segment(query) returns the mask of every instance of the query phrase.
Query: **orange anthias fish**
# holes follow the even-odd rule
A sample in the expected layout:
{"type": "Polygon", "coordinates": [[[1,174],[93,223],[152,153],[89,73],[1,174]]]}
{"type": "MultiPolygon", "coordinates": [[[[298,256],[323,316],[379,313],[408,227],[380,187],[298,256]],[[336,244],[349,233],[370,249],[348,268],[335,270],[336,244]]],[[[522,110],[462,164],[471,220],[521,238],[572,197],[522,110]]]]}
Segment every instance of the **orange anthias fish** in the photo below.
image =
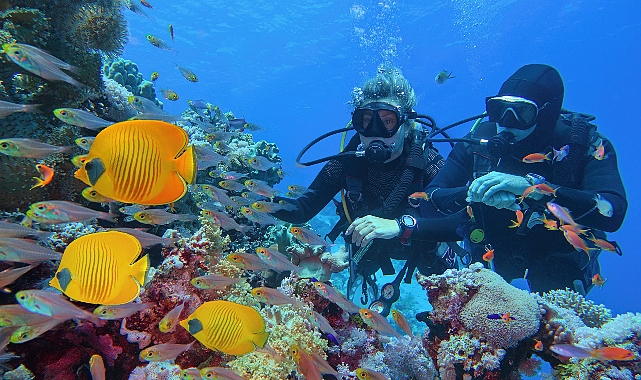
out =
{"type": "Polygon", "coordinates": [[[429,200],[429,196],[424,192],[414,192],[413,194],[409,195],[409,198],[412,199],[420,199],[429,200]]]}
{"type": "Polygon", "coordinates": [[[615,246],[611,243],[606,240],[596,238],[593,234],[592,237],[587,239],[589,240],[598,247],[604,250],[612,252],[617,253],[617,250],[615,246]]]}
{"type": "Polygon", "coordinates": [[[208,348],[232,355],[243,355],[253,351],[258,347],[264,347],[269,335],[265,330],[265,320],[254,308],[236,303],[227,301],[218,300],[205,302],[200,306],[188,317],[184,320],[180,321],[180,325],[186,329],[191,335],[208,348]]]}
{"type": "Polygon", "coordinates": [[[601,160],[608,158],[608,155],[605,154],[605,151],[602,140],[596,148],[592,155],[595,159],[600,161],[601,160]]]}
{"type": "Polygon", "coordinates": [[[494,249],[488,243],[485,248],[486,252],[485,253],[482,257],[483,260],[489,263],[490,262],[493,260],[494,256],[494,249]]]}
{"type": "Polygon", "coordinates": [[[93,188],[99,193],[109,198],[126,203],[135,203],[145,205],[158,205],[172,203],[183,197],[187,191],[187,185],[194,182],[196,175],[196,159],[193,146],[188,146],[189,138],[185,130],[175,125],[155,120],[132,120],[114,124],[102,130],[96,137],[82,167],[75,172],[75,177],[93,188]]]}
{"type": "Polygon", "coordinates": [[[535,339],[535,343],[533,347],[534,350],[539,351],[543,351],[544,347],[542,341],[535,339]]]}
{"type": "Polygon", "coordinates": [[[517,210],[515,211],[516,217],[516,221],[512,220],[511,219],[512,225],[508,227],[510,228],[517,228],[521,226],[523,219],[523,213],[521,210],[517,210]]]}
{"type": "Polygon", "coordinates": [[[135,262],[142,250],[141,244],[134,236],[118,231],[107,231],[81,236],[69,244],[65,250],[55,275],[49,284],[74,300],[89,303],[107,305],[116,305],[129,303],[139,295],[141,287],[144,283],[146,273],[149,266],[149,261],[147,255],[135,262]]]}
{"type": "Polygon", "coordinates": [[[556,220],[549,219],[548,220],[544,214],[540,219],[546,229],[551,230],[558,230],[558,224],[556,220]]]}
{"type": "Polygon", "coordinates": [[[583,251],[588,255],[588,259],[590,259],[590,250],[596,250],[596,248],[589,248],[576,232],[566,227],[566,225],[562,225],[560,228],[563,232],[566,239],[575,249],[583,251]]]}
{"type": "Polygon", "coordinates": [[[535,153],[529,154],[524,157],[523,156],[522,162],[527,163],[537,163],[547,161],[551,161],[551,156],[552,152],[546,154],[542,153],[535,153]]]}
{"type": "Polygon", "coordinates": [[[550,346],[550,350],[556,354],[565,357],[571,357],[582,358],[593,357],[601,361],[628,361],[637,360],[637,357],[635,353],[626,349],[618,347],[603,347],[595,349],[590,349],[581,347],[571,344],[557,344],[550,346]]]}
{"type": "Polygon", "coordinates": [[[258,287],[253,289],[252,289],[251,293],[254,298],[260,302],[271,305],[284,305],[289,304],[300,307],[305,306],[303,302],[288,296],[282,293],[277,289],[262,287],[258,287]]]}
{"type": "Polygon", "coordinates": [[[54,174],[54,169],[50,167],[43,164],[38,164],[34,167],[41,173],[41,178],[33,177],[36,181],[36,184],[29,189],[31,190],[37,187],[44,187],[52,181],[54,174]]]}
{"type": "Polygon", "coordinates": [[[556,196],[555,191],[556,193],[556,189],[554,189],[549,185],[545,183],[541,183],[541,184],[534,185],[529,187],[525,190],[521,196],[520,202],[524,200],[527,197],[533,192],[536,192],[545,195],[549,195],[556,196]]]}
{"type": "Polygon", "coordinates": [[[553,202],[547,202],[546,205],[548,210],[557,218],[564,223],[571,225],[576,226],[577,224],[573,219],[569,212],[567,208],[561,206],[553,202]]]}
{"type": "Polygon", "coordinates": [[[602,287],[605,283],[607,280],[608,279],[603,279],[601,275],[597,273],[591,278],[592,284],[598,287],[602,287]]]}

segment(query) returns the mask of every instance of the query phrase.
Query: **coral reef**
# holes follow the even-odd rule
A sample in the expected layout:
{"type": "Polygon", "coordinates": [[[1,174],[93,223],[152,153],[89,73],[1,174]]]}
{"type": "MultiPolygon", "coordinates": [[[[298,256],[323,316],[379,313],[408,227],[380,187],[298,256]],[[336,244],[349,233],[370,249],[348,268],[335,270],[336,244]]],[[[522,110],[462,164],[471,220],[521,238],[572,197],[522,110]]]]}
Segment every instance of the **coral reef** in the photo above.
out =
{"type": "Polygon", "coordinates": [[[114,57],[121,54],[128,40],[127,22],[120,8],[106,6],[102,4],[90,4],[80,3],[75,5],[75,9],[67,9],[73,15],[67,21],[67,29],[71,39],[74,41],[76,46],[89,52],[101,52],[109,57],[114,57]]]}
{"type": "Polygon", "coordinates": [[[300,276],[304,278],[316,278],[318,281],[325,282],[330,280],[332,274],[341,272],[349,266],[348,253],[342,246],[337,252],[333,253],[325,251],[323,246],[307,246],[303,247],[297,246],[293,246],[287,249],[292,257],[292,262],[302,268],[300,276]]]}
{"type": "Polygon", "coordinates": [[[513,287],[495,273],[484,268],[479,262],[462,271],[448,270],[442,275],[425,276],[417,274],[419,282],[427,292],[430,302],[434,308],[429,314],[430,322],[441,327],[435,330],[444,332],[434,340],[427,340],[426,345],[436,361],[442,379],[454,379],[466,374],[476,377],[487,376],[491,374],[505,376],[502,372],[501,361],[506,355],[506,350],[516,346],[526,338],[535,334],[540,328],[541,312],[535,298],[528,293],[513,287]],[[507,315],[507,321],[493,317],[498,315],[507,315]]]}
{"type": "Polygon", "coordinates": [[[102,70],[105,77],[113,80],[125,88],[135,96],[141,96],[156,102],[156,94],[154,86],[152,82],[143,79],[143,75],[139,72],[138,67],[134,62],[120,58],[113,59],[105,59],[102,70]]]}
{"type": "Polygon", "coordinates": [[[573,310],[588,327],[600,327],[612,319],[612,313],[603,305],[598,305],[578,293],[566,288],[565,290],[553,290],[543,294],[543,299],[546,303],[573,310]]]}

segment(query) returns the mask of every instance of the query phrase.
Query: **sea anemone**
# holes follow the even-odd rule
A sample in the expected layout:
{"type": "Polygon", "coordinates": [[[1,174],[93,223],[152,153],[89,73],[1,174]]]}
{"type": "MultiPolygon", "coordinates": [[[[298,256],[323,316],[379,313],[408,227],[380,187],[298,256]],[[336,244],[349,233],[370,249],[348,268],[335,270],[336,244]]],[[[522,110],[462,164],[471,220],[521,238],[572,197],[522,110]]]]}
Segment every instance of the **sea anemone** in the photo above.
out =
{"type": "Polygon", "coordinates": [[[84,49],[90,52],[101,52],[110,57],[115,57],[120,55],[123,51],[129,37],[126,20],[119,7],[111,7],[95,4],[83,4],[78,6],[69,20],[67,29],[72,43],[79,48],[84,49]]]}

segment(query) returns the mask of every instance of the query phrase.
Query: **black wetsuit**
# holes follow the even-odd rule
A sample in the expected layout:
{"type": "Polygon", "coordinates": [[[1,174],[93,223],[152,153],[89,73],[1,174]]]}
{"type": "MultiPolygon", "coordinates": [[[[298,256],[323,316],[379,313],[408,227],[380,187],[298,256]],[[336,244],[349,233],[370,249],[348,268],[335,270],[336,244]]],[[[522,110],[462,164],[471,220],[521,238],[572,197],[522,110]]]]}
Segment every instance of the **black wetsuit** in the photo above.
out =
{"type": "MultiPolygon", "coordinates": [[[[282,210],[272,214],[283,221],[300,224],[308,221],[322,210],[341,189],[347,189],[347,166],[358,165],[362,172],[362,203],[352,218],[368,215],[373,215],[391,219],[407,214],[413,215],[417,220],[417,225],[411,237],[411,247],[403,246],[398,239],[376,239],[358,265],[358,270],[365,275],[375,273],[378,268],[382,268],[384,274],[394,274],[389,258],[407,260],[410,254],[416,252],[422,254],[417,267],[422,273],[440,273],[446,269],[434,253],[434,249],[437,241],[456,240],[457,236],[454,232],[457,222],[451,223],[449,228],[439,228],[440,234],[435,228],[432,220],[421,218],[418,208],[409,206],[407,197],[411,192],[420,191],[433,179],[443,165],[445,159],[434,149],[430,149],[427,158],[428,164],[422,174],[422,178],[414,178],[414,182],[423,184],[422,188],[411,187],[394,210],[387,215],[380,215],[380,209],[383,202],[396,187],[408,156],[408,145],[407,141],[404,150],[400,157],[386,164],[375,165],[367,164],[364,158],[349,157],[339,160],[331,160],[321,170],[309,187],[310,191],[296,199],[277,198],[293,204],[297,207],[295,211],[286,211],[282,210]]],[[[355,138],[345,149],[351,150],[355,138]]]]}
{"type": "MultiPolygon", "coordinates": [[[[463,211],[467,205],[466,198],[469,185],[474,178],[474,155],[482,156],[475,147],[465,143],[458,143],[449,155],[444,167],[425,190],[431,198],[430,206],[423,210],[425,215],[449,214],[460,213],[462,223],[458,232],[467,238],[474,229],[479,228],[484,231],[484,240],[474,244],[467,240],[466,248],[473,252],[473,261],[480,261],[488,243],[494,251],[495,270],[507,280],[522,277],[527,268],[532,291],[546,291],[552,289],[572,288],[573,280],[581,279],[587,291],[591,286],[591,277],[599,271],[597,251],[593,252],[589,263],[587,254],[572,247],[566,240],[561,231],[547,230],[541,223],[532,227],[509,228],[516,219],[514,211],[494,208],[481,203],[472,203],[474,221],[463,211]]],[[[627,209],[625,190],[618,171],[615,151],[609,141],[596,132],[591,132],[592,145],[602,140],[606,158],[597,161],[588,149],[579,159],[571,185],[562,186],[558,188],[554,202],[568,209],[577,223],[589,228],[598,235],[600,231],[614,232],[621,226],[627,209]],[[613,206],[613,215],[609,217],[603,215],[595,208],[597,192],[613,206]]],[[[561,147],[560,137],[556,131],[547,141],[539,141],[538,146],[521,149],[502,159],[488,157],[491,164],[486,171],[495,171],[522,176],[532,172],[541,175],[551,184],[554,177],[553,167],[563,162],[522,163],[521,159],[527,154],[540,151],[553,145],[557,150],[561,147]]],[[[529,198],[524,202],[528,206],[544,214],[546,202],[552,200],[551,196],[536,202],[529,198]]]]}

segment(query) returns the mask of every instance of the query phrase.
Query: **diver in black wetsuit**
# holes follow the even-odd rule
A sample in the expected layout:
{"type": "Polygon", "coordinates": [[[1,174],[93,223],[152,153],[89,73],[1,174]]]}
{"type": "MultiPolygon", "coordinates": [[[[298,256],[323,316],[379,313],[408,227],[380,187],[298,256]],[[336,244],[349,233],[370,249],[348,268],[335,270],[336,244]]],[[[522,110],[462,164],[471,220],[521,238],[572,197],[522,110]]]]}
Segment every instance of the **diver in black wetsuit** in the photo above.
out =
{"type": "Polygon", "coordinates": [[[490,121],[479,124],[467,137],[490,140],[487,146],[458,143],[448,157],[444,167],[426,189],[430,199],[422,211],[426,215],[458,213],[463,221],[458,229],[474,261],[480,261],[487,250],[494,249],[493,267],[508,281],[523,277],[527,269],[532,292],[570,287],[584,294],[600,279],[598,259],[600,249],[591,241],[595,238],[606,239],[603,231],[614,232],[621,226],[627,207],[625,192],[617,166],[616,154],[611,143],[599,133],[584,115],[562,111],[564,88],[560,74],[548,65],[532,64],[520,68],[502,86],[497,96],[486,98],[486,109],[490,121]],[[549,211],[547,201],[567,209],[574,221],[590,231],[575,236],[557,229],[561,222],[549,211]],[[520,197],[529,187],[543,183],[519,204],[520,197]],[[573,238],[575,243],[587,245],[589,254],[569,243],[573,238]],[[519,226],[516,210],[521,210],[523,218],[519,226]]]}
{"type": "MultiPolygon", "coordinates": [[[[334,231],[346,232],[346,241],[354,243],[351,247],[355,253],[360,247],[367,248],[362,258],[352,256],[353,272],[364,277],[374,289],[377,284],[370,278],[380,267],[385,275],[396,273],[390,259],[408,260],[408,272],[404,280],[410,281],[415,267],[425,274],[440,273],[452,265],[436,255],[437,241],[458,240],[455,231],[457,219],[443,236],[435,233],[431,220],[421,218],[418,206],[420,198],[410,199],[412,194],[421,193],[443,165],[444,158],[431,146],[423,147],[423,141],[409,116],[416,104],[416,97],[409,83],[396,68],[380,68],[378,74],[363,85],[361,94],[355,96],[353,103],[356,107],[353,113],[352,124],[357,133],[343,151],[363,151],[364,157],[349,156],[331,160],[323,168],[309,187],[309,191],[297,199],[277,198],[296,205],[296,211],[279,211],[271,215],[291,223],[305,223],[323,209],[341,189],[345,189],[349,219],[344,213],[334,231]]],[[[389,304],[376,310],[386,315],[389,310],[389,304]]],[[[336,210],[344,209],[340,204],[336,210]]]]}

